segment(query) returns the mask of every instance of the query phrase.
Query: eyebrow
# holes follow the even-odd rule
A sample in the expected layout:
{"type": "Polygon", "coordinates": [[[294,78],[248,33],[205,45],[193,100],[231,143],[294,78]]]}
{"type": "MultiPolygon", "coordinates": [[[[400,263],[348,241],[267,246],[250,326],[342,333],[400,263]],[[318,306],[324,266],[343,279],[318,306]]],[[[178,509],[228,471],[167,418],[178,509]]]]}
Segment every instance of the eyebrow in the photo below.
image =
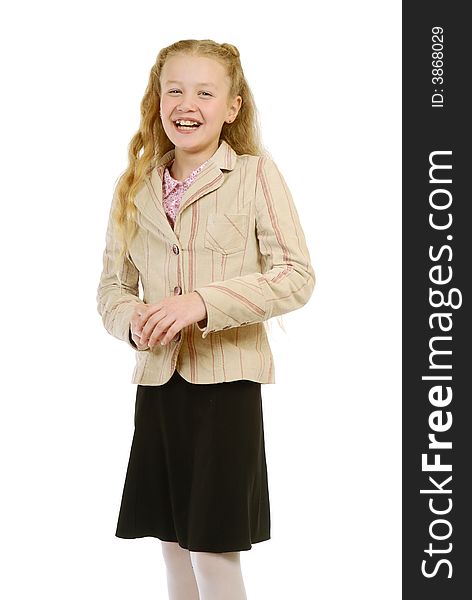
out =
{"type": "MultiPolygon", "coordinates": [[[[202,82],[195,85],[200,86],[208,86],[213,87],[216,89],[217,86],[210,82],[202,82]]],[[[166,85],[171,84],[182,84],[182,82],[173,80],[169,80],[165,82],[166,85]]]]}

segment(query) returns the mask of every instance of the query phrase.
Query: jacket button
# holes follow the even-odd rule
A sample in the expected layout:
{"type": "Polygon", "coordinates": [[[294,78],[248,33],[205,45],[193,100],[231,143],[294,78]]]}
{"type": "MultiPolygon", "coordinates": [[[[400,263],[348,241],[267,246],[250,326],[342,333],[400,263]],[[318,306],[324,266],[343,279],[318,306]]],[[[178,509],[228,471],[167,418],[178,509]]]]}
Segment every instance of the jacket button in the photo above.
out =
{"type": "Polygon", "coordinates": [[[175,295],[183,293],[182,292],[182,288],[179,286],[175,286],[174,289],[174,293],[175,295]]]}
{"type": "Polygon", "coordinates": [[[175,244],[173,244],[172,249],[175,255],[179,254],[179,249],[177,245],[175,244]]]}

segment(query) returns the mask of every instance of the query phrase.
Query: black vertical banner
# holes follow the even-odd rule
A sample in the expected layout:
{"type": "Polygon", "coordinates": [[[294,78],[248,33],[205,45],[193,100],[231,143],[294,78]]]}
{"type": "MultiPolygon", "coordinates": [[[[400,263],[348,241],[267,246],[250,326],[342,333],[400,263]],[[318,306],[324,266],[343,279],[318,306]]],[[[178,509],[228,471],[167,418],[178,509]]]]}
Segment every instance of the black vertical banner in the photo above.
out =
{"type": "Polygon", "coordinates": [[[472,374],[471,327],[472,200],[469,177],[472,172],[470,82],[472,50],[471,23],[466,17],[467,2],[403,2],[403,99],[403,250],[402,257],[403,279],[403,455],[402,513],[403,517],[403,595],[405,599],[452,600],[472,597],[472,409],[472,400],[467,377],[472,374]]]}

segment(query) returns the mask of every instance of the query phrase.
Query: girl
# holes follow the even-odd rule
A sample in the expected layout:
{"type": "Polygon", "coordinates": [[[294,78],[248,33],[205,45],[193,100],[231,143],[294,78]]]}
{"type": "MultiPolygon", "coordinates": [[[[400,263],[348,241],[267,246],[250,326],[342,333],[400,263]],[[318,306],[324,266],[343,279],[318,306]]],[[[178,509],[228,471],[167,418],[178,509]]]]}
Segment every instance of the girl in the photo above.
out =
{"type": "Polygon", "coordinates": [[[270,539],[270,512],[260,384],[275,382],[272,355],[265,330],[267,320],[302,307],[312,295],[315,279],[304,235],[290,191],[274,161],[261,148],[253,98],[243,73],[237,47],[208,40],[181,40],[159,51],[141,106],[141,125],[129,146],[129,165],[117,184],[110,211],[97,303],[106,331],[136,349],[136,364],[131,383],[137,383],[133,438],[116,531],[117,538],[155,537],[161,539],[170,600],[243,600],[246,596],[240,565],[240,550],[250,550],[251,544],[270,539]],[[139,280],[143,288],[143,300],[139,296],[139,280]]]}

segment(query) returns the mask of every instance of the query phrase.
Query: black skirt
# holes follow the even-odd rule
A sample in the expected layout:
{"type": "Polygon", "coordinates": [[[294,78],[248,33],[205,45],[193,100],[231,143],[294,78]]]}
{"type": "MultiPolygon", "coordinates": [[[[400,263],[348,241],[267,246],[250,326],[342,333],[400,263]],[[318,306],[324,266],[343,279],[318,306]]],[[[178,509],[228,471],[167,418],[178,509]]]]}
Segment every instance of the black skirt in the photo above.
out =
{"type": "Polygon", "coordinates": [[[261,383],[243,380],[211,384],[194,384],[187,381],[176,370],[169,381],[160,386],[137,386],[134,422],[134,432],[115,536],[122,538],[156,537],[164,541],[178,542],[180,546],[192,551],[227,552],[251,549],[251,544],[270,539],[270,511],[262,408],[261,383]]]}

